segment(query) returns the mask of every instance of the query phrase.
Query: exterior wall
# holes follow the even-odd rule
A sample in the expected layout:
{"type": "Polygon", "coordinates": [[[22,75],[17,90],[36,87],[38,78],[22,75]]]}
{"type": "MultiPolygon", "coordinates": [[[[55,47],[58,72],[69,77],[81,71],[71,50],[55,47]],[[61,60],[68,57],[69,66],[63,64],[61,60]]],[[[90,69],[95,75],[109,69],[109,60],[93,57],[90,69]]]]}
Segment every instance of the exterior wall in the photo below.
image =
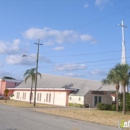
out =
{"type": "Polygon", "coordinates": [[[18,85],[21,83],[17,81],[9,81],[11,80],[7,81],[3,79],[0,79],[0,94],[4,95],[4,90],[7,88],[13,88],[18,85]]]}
{"type": "Polygon", "coordinates": [[[89,105],[89,107],[92,107],[92,98],[91,91],[87,92],[84,96],[84,105],[89,105]]]}
{"type": "Polygon", "coordinates": [[[55,92],[54,101],[54,105],[59,105],[66,106],[66,92],[55,92]]]}
{"type": "Polygon", "coordinates": [[[18,85],[19,85],[19,82],[6,82],[6,88],[13,88],[18,85]]]}
{"type": "Polygon", "coordinates": [[[82,96],[74,96],[70,95],[68,98],[68,103],[71,103],[84,105],[84,97],[82,96]]]}
{"type": "Polygon", "coordinates": [[[1,80],[1,89],[0,93],[3,95],[4,95],[4,91],[6,88],[6,82],[3,80],[1,80]]]}
{"type": "Polygon", "coordinates": [[[101,96],[102,98],[102,103],[107,104],[112,104],[112,100],[110,92],[102,92],[105,94],[91,94],[92,96],[92,102],[91,106],[94,107],[95,107],[94,104],[94,97],[97,96],[101,96]]]}
{"type": "MultiPolygon", "coordinates": [[[[36,102],[39,103],[51,104],[55,105],[66,106],[67,104],[67,100],[65,99],[68,99],[68,92],[66,91],[38,91],[37,89],[36,98],[36,102]]],[[[29,102],[30,100],[30,91],[17,90],[13,92],[14,96],[13,95],[12,99],[17,100],[25,101],[29,102]]],[[[34,101],[34,91],[31,93],[33,93],[32,102],[34,101]]]]}
{"type": "Polygon", "coordinates": [[[1,95],[2,87],[2,79],[0,79],[0,93],[1,95]]]}

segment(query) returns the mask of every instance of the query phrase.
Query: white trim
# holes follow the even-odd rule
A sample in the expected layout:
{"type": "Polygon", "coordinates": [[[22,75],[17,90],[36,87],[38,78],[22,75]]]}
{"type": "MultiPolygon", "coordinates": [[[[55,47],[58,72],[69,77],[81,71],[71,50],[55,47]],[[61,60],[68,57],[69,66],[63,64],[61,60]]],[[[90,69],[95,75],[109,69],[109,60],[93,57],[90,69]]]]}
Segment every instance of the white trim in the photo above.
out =
{"type": "MultiPolygon", "coordinates": [[[[77,89],[73,88],[72,89],[60,88],[37,88],[37,90],[68,90],[77,91],[77,89]]],[[[10,90],[30,90],[30,88],[7,88],[10,90]]],[[[34,88],[33,89],[34,91],[34,88]]]]}

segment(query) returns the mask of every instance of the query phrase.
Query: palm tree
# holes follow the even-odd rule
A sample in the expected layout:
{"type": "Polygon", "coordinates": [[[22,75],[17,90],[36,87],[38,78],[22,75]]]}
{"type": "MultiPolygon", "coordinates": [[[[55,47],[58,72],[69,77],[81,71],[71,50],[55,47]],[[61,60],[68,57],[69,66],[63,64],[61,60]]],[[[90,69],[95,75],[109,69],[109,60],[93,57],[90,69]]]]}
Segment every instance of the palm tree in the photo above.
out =
{"type": "Polygon", "coordinates": [[[121,85],[122,85],[123,91],[123,114],[127,113],[126,112],[126,86],[128,86],[130,77],[129,72],[130,66],[127,64],[121,64],[123,65],[119,64],[115,66],[115,68],[117,71],[117,75],[119,76],[121,85]]]}
{"type": "Polygon", "coordinates": [[[119,76],[118,76],[116,71],[118,70],[112,69],[111,69],[106,79],[102,80],[102,83],[105,84],[111,84],[115,85],[116,93],[116,111],[119,111],[119,104],[118,100],[119,86],[120,88],[119,84],[120,80],[119,76]]]}
{"type": "MultiPolygon", "coordinates": [[[[31,69],[26,70],[25,74],[24,72],[25,82],[26,84],[27,80],[31,78],[31,84],[30,97],[30,103],[31,105],[32,92],[33,85],[35,81],[36,75],[35,70],[36,72],[36,68],[33,68],[31,69]]],[[[41,76],[40,77],[41,79],[42,76],[38,71],[37,75],[41,76]]]]}
{"type": "MultiPolygon", "coordinates": [[[[126,99],[125,95],[126,91],[126,87],[129,83],[130,76],[128,72],[130,68],[130,66],[127,64],[118,64],[111,70],[110,71],[107,77],[103,82],[104,84],[106,83],[111,84],[115,84],[116,86],[116,95],[118,95],[119,87],[120,82],[123,88],[123,114],[127,113],[126,112],[126,99]]],[[[116,96],[117,98],[118,100],[118,96],[116,96]]],[[[118,106],[117,104],[116,106],[118,106]]]]}

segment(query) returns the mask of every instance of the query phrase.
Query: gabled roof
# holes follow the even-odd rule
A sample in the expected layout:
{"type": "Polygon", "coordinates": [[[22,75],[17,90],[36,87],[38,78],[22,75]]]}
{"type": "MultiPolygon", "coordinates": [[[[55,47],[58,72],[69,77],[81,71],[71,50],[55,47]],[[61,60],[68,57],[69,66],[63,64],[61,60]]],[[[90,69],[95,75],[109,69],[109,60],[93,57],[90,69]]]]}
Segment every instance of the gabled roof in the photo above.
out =
{"type": "Polygon", "coordinates": [[[22,82],[22,80],[10,79],[3,79],[1,78],[0,80],[8,82],[18,82],[18,83],[22,82]]]}
{"type": "MultiPolygon", "coordinates": [[[[38,75],[37,88],[41,89],[39,88],[50,88],[50,89],[52,88],[63,89],[61,88],[66,89],[75,89],[73,90],[77,89],[77,93],[74,94],[82,96],[85,95],[88,91],[92,90],[93,91],[115,91],[115,89],[113,85],[107,85],[103,86],[101,82],[99,81],[84,79],[78,78],[67,77],[63,76],[59,76],[47,74],[42,74],[42,78],[40,80],[40,78],[38,75]]],[[[31,84],[31,80],[28,80],[26,84],[24,81],[19,85],[15,88],[17,89],[18,87],[18,89],[23,88],[30,88],[31,84]]]]}

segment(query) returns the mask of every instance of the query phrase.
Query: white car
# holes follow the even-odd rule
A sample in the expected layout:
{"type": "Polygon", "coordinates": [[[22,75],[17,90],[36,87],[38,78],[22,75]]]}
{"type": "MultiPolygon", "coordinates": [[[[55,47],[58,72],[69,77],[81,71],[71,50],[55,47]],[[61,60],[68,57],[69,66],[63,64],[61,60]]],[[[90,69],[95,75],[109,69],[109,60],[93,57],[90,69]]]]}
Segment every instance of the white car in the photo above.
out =
{"type": "Polygon", "coordinates": [[[4,99],[4,96],[0,95],[0,99],[4,99]]]}

